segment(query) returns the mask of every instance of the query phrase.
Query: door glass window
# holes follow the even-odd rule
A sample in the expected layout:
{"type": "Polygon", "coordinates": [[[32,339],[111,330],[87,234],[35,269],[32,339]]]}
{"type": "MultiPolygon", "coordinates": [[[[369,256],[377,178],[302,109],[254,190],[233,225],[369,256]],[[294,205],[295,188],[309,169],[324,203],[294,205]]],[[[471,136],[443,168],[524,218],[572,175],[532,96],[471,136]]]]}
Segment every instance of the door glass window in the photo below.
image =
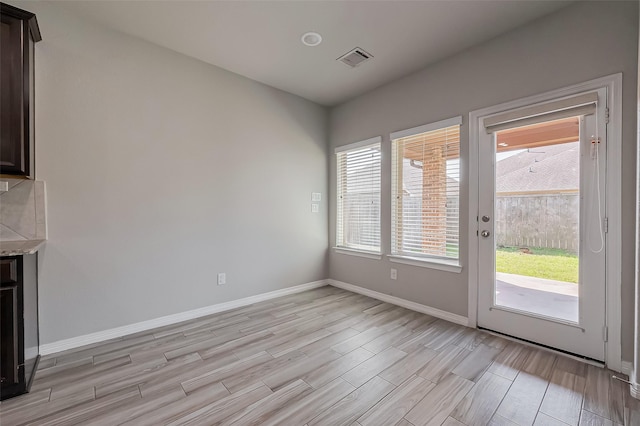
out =
{"type": "Polygon", "coordinates": [[[532,314],[578,323],[579,315],[580,188],[580,117],[571,117],[495,132],[495,271],[495,305],[532,314]]]}

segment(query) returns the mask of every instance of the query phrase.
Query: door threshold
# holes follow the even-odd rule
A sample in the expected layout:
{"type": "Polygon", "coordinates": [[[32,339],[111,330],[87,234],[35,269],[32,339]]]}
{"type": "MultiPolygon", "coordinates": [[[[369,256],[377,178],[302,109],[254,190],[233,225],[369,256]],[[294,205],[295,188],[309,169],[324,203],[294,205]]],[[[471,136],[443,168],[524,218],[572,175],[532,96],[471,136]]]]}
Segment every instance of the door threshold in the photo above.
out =
{"type": "Polygon", "coordinates": [[[535,342],[513,336],[478,326],[478,329],[492,335],[504,338],[508,340],[523,344],[527,346],[548,351],[552,353],[570,358],[587,364],[603,368],[606,368],[606,364],[602,361],[594,359],[570,352],[555,348],[535,342]]]}

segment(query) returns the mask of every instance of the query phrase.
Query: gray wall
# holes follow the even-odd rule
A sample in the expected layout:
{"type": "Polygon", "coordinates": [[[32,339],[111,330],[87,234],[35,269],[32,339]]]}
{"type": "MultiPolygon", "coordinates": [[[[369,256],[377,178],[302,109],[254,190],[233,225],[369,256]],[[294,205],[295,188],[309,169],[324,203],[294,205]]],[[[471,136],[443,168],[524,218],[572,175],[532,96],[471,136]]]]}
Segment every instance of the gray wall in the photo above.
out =
{"type": "MultiPolygon", "coordinates": [[[[636,228],[635,277],[635,296],[633,300],[635,311],[634,331],[633,335],[634,341],[634,352],[632,360],[634,368],[630,375],[631,387],[632,390],[639,391],[638,385],[640,384],[640,290],[640,170],[636,170],[636,228]]],[[[637,100],[637,118],[639,121],[637,124],[637,143],[640,144],[640,33],[639,35],[639,43],[638,47],[639,51],[638,73],[637,100]]],[[[640,149],[637,149],[636,164],[640,163],[640,149]]],[[[640,12],[639,14],[639,24],[640,22],[640,12]]]]}
{"type": "Polygon", "coordinates": [[[327,110],[310,102],[137,39],[92,24],[59,11],[57,4],[13,3],[36,13],[44,39],[36,49],[36,177],[47,182],[49,241],[40,254],[40,319],[41,343],[47,343],[327,278],[327,110]],[[311,192],[324,193],[320,213],[311,214],[311,192]],[[216,272],[227,272],[227,286],[216,286],[216,272]]]}
{"type": "MultiPolygon", "coordinates": [[[[468,113],[473,110],[567,86],[618,72],[623,72],[623,157],[622,161],[623,235],[622,259],[623,323],[623,358],[631,361],[633,349],[633,325],[635,194],[636,101],[638,25],[638,2],[580,2],[549,16],[433,65],[417,73],[374,90],[332,110],[330,120],[330,148],[379,135],[383,136],[383,172],[382,185],[382,240],[386,252],[390,246],[390,150],[389,133],[459,115],[463,116],[461,162],[463,174],[468,171],[468,113]]],[[[467,316],[468,248],[468,176],[464,176],[461,185],[461,259],[464,270],[458,274],[405,265],[392,264],[385,258],[379,261],[331,253],[329,277],[462,315],[467,316]],[[398,280],[389,279],[391,266],[398,268],[398,280]]],[[[330,245],[335,245],[335,204],[331,204],[330,215],[330,245]]],[[[335,161],[331,160],[330,172],[330,200],[335,200],[335,161]]]]}

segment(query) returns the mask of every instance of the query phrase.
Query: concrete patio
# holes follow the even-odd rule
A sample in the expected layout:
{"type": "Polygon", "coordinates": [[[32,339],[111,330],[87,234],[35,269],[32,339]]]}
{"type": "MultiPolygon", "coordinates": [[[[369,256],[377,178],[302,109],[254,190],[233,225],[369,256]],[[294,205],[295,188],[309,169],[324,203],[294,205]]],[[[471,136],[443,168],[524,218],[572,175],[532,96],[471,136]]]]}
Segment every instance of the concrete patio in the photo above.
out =
{"type": "Polygon", "coordinates": [[[507,307],[518,310],[577,323],[579,319],[578,298],[578,284],[551,280],[547,279],[496,272],[496,305],[507,307]]]}

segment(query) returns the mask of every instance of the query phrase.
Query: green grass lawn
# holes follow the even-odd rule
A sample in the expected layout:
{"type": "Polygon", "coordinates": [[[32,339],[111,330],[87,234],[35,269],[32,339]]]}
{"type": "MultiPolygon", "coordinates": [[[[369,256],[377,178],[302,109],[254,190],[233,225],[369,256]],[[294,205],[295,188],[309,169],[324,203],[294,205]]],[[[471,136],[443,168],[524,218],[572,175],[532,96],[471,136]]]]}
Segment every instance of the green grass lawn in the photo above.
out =
{"type": "Polygon", "coordinates": [[[496,250],[496,271],[506,273],[537,277],[567,282],[578,283],[578,256],[568,251],[559,249],[537,248],[530,248],[530,253],[523,253],[519,248],[513,247],[501,247],[496,250]]]}

